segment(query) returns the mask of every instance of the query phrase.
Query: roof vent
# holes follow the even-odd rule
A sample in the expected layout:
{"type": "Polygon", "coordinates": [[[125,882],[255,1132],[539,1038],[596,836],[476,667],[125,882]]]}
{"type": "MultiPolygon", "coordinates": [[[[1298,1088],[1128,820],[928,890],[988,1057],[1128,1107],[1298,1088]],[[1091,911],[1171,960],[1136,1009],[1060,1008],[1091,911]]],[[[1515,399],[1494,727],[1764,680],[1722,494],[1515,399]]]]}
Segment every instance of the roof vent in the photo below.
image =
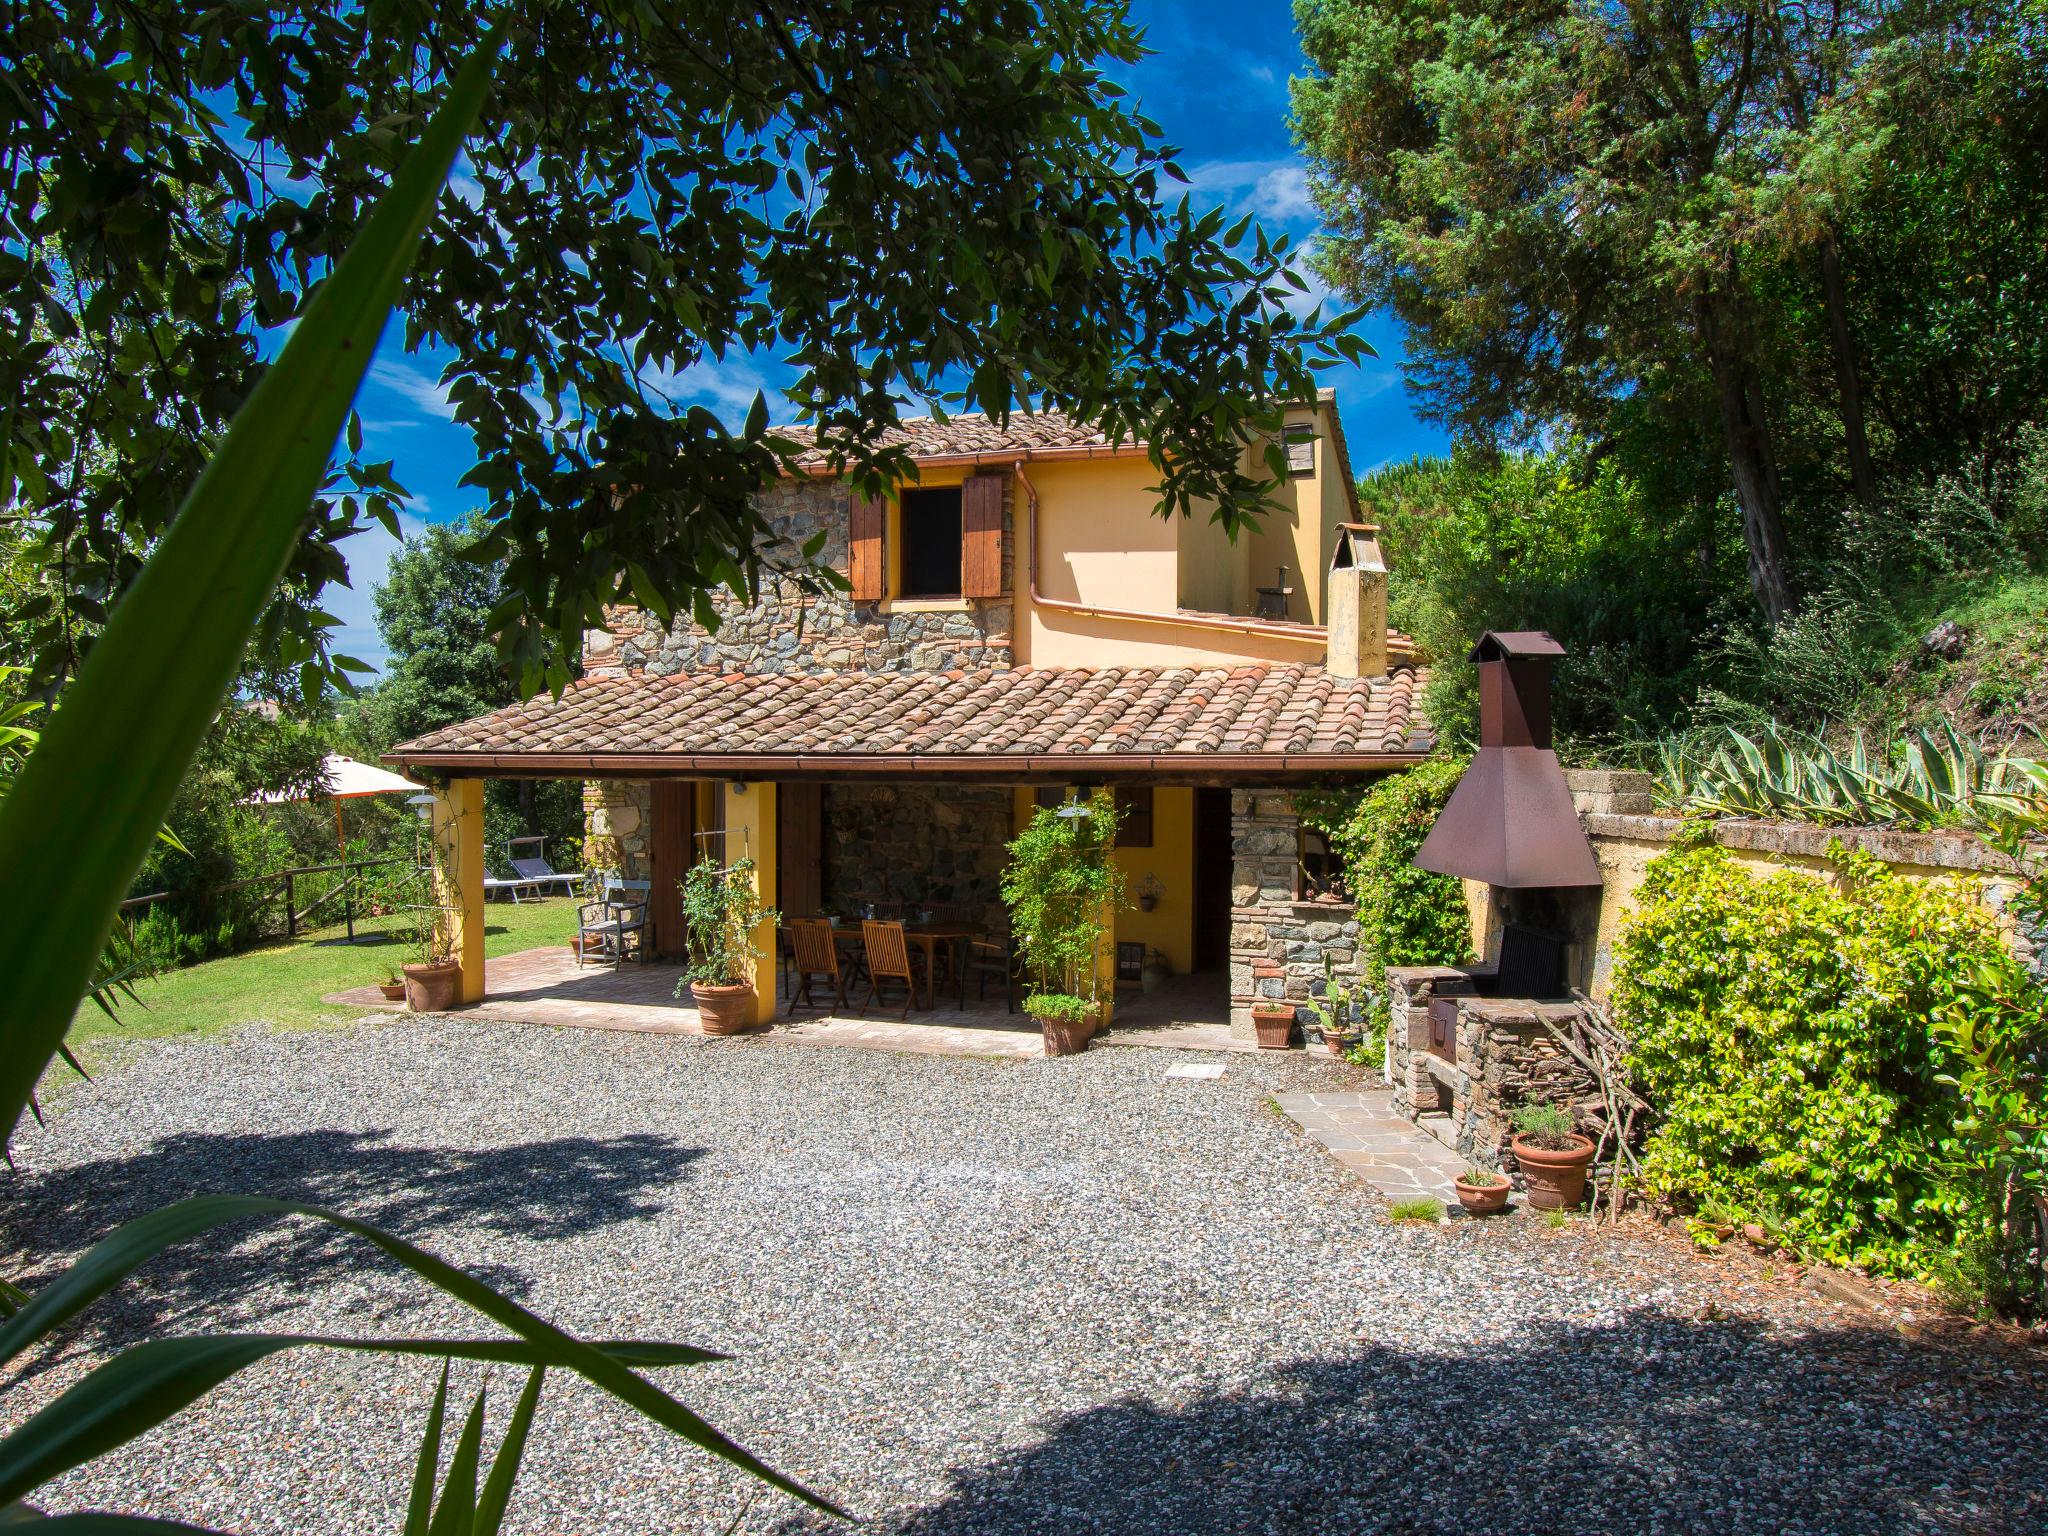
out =
{"type": "Polygon", "coordinates": [[[1576,813],[1551,741],[1551,670],[1564,649],[1543,632],[1487,632],[1472,651],[1480,686],[1480,745],[1470,765],[1412,862],[1418,867],[1510,889],[1597,886],[1602,883],[1597,861],[1576,813]]]}

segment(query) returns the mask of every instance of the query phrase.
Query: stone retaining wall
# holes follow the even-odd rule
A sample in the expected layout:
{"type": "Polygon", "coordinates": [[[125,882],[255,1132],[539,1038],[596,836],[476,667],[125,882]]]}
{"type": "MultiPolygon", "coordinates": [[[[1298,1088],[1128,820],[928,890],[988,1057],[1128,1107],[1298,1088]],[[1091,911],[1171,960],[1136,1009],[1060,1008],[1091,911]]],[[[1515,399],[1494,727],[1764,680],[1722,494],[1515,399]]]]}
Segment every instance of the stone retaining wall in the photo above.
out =
{"type": "Polygon", "coordinates": [[[1346,985],[1356,978],[1358,927],[1352,907],[1344,903],[1299,901],[1295,899],[1300,827],[1291,796],[1283,791],[1232,791],[1233,856],[1230,945],[1230,1023],[1234,1035],[1252,1037],[1251,1010],[1255,1003],[1280,1000],[1296,1002],[1299,1020],[1315,1017],[1301,1005],[1310,995],[1310,987],[1324,978],[1326,959],[1335,976],[1346,985]]]}
{"type": "MultiPolygon", "coordinates": [[[[655,616],[632,606],[608,609],[608,628],[585,632],[585,674],[597,678],[643,670],[661,677],[697,667],[748,673],[979,670],[1010,667],[1013,606],[1010,598],[970,599],[948,608],[855,602],[844,593],[804,594],[790,581],[773,577],[765,582],[759,602],[748,605],[721,589],[710,599],[722,622],[713,633],[682,614],[666,630],[655,616]]],[[[794,563],[803,544],[821,531],[826,539],[816,561],[847,574],[849,494],[844,482],[790,480],[761,493],[757,503],[776,534],[776,543],[764,553],[794,563]]],[[[1013,591],[1013,486],[1004,478],[1005,591],[1013,591]]]]}

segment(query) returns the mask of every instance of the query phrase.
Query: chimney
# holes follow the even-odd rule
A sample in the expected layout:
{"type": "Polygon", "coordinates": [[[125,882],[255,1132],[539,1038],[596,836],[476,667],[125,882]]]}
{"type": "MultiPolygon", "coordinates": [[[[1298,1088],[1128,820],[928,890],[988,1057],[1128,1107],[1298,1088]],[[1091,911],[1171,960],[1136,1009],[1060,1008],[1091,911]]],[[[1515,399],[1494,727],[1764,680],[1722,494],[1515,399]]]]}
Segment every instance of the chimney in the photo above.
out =
{"type": "Polygon", "coordinates": [[[1328,570],[1325,620],[1327,636],[1326,671],[1335,678],[1377,678],[1388,671],[1387,616],[1387,572],[1373,525],[1340,523],[1328,570]]]}
{"type": "Polygon", "coordinates": [[[1551,670],[1563,647],[1542,632],[1488,632],[1470,655],[1477,665],[1480,691],[1480,746],[1466,772],[1414,858],[1417,867],[1511,889],[1599,886],[1601,875],[1551,744],[1551,670]]]}

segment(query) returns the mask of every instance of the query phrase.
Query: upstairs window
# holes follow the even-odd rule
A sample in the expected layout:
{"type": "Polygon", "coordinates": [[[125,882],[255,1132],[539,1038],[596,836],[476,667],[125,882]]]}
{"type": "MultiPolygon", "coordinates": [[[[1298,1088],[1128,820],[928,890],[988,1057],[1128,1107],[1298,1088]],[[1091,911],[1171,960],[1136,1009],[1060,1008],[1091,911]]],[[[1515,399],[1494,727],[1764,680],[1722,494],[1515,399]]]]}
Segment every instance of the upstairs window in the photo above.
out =
{"type": "Polygon", "coordinates": [[[904,490],[901,499],[901,542],[899,594],[904,597],[959,597],[962,593],[962,493],[960,487],[904,490]]]}
{"type": "Polygon", "coordinates": [[[1289,476],[1313,475],[1315,469],[1316,433],[1312,425],[1289,426],[1285,431],[1284,442],[1289,476]]]}

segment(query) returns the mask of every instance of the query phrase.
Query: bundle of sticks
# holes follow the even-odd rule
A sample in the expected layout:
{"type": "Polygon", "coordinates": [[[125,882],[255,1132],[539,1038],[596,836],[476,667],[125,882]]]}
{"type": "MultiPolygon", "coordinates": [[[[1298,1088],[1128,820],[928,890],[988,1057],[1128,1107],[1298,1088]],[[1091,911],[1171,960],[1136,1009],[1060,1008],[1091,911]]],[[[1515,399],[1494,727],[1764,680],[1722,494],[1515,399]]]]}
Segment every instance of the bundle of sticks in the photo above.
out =
{"type": "Polygon", "coordinates": [[[1626,1066],[1628,1043],[1605,1008],[1584,991],[1573,988],[1573,998],[1579,1005],[1577,1012],[1561,1023],[1538,1011],[1538,1018],[1564,1051],[1589,1075],[1599,1094],[1602,1113],[1591,1116],[1599,1125],[1594,1166],[1596,1211],[1604,1198],[1609,1221],[1618,1221],[1622,1210],[1624,1168],[1640,1182],[1642,1172],[1635,1150],[1640,1121],[1648,1115],[1649,1105],[1632,1088],[1626,1066]]]}

